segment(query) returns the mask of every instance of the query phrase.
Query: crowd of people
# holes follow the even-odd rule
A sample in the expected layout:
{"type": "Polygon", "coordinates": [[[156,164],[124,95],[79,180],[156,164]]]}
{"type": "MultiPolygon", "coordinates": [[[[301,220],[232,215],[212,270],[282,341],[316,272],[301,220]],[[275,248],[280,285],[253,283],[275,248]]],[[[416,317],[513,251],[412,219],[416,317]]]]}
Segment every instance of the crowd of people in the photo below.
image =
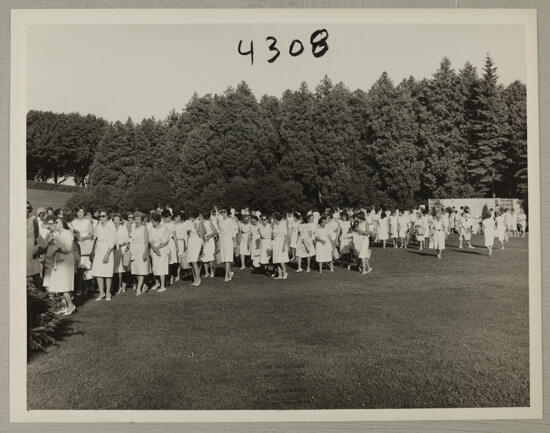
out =
{"type": "Polygon", "coordinates": [[[105,210],[89,211],[83,208],[39,209],[34,213],[31,204],[27,202],[27,275],[61,302],[57,314],[69,315],[75,312],[74,296],[97,291],[96,301],[110,301],[113,293],[124,293],[130,286],[138,296],[150,291],[164,292],[169,285],[186,278],[192,278],[191,286],[199,286],[204,278],[214,278],[217,266],[224,267],[224,282],[231,282],[234,276],[231,264],[238,263],[240,271],[248,268],[276,279],[288,279],[289,261],[296,264],[295,272],[309,272],[315,267],[321,274],[325,268],[333,273],[335,265],[365,275],[374,271],[370,264],[373,244],[381,247],[430,249],[438,259],[442,258],[447,236],[453,232],[458,234],[460,247],[474,248],[471,242],[472,235],[482,233],[488,255],[492,256],[495,238],[502,249],[511,236],[525,236],[528,220],[523,210],[483,208],[481,217],[473,217],[468,208],[452,209],[434,209],[430,212],[423,206],[409,210],[344,209],[265,214],[259,211],[215,208],[208,212],[190,214],[165,205],[149,212],[109,212],[105,210]]]}

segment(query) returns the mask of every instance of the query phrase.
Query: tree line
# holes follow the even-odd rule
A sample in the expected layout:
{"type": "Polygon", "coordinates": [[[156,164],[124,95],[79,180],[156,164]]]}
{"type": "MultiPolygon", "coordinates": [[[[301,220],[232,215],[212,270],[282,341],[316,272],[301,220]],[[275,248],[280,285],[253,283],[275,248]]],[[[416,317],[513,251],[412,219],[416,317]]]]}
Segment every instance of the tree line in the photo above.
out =
{"type": "Polygon", "coordinates": [[[32,180],[70,175],[87,186],[71,203],[95,207],[149,209],[159,202],[179,204],[190,211],[209,210],[213,205],[258,208],[266,211],[360,205],[407,207],[432,198],[489,197],[518,197],[525,200],[527,193],[526,85],[516,80],[507,86],[498,83],[497,68],[488,54],[481,76],[470,62],[456,73],[448,58],[443,58],[438,69],[431,78],[419,80],[411,77],[395,85],[385,71],[368,91],[348,89],[343,83],[333,84],[327,76],[311,91],[304,82],[295,90],[286,90],[280,98],[264,95],[259,101],[244,81],[220,94],[194,95],[181,112],[172,111],[164,120],[144,119],[139,124],[132,121],[108,123],[93,116],[30,111],[27,118],[28,175],[32,180]]]}

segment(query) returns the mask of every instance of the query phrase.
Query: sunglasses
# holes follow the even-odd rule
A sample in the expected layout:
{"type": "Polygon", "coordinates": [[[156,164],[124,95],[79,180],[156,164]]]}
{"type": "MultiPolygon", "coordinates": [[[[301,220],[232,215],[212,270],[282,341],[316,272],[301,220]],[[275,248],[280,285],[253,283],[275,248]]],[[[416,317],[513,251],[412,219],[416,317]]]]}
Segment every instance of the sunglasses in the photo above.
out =
{"type": "Polygon", "coordinates": [[[131,220],[133,219],[133,216],[129,216],[128,219],[131,220]]]}
{"type": "Polygon", "coordinates": [[[100,215],[100,218],[105,218],[108,216],[104,215],[100,215]]]}

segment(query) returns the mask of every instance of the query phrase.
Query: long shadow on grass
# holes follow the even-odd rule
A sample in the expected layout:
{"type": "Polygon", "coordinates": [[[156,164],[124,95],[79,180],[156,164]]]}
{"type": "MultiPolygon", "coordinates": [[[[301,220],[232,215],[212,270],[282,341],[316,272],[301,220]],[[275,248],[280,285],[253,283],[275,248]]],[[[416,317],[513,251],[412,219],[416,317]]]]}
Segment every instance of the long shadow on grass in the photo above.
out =
{"type": "Polygon", "coordinates": [[[478,251],[468,250],[462,249],[458,249],[458,248],[454,250],[454,251],[465,254],[481,255],[485,255],[484,254],[478,251]]]}

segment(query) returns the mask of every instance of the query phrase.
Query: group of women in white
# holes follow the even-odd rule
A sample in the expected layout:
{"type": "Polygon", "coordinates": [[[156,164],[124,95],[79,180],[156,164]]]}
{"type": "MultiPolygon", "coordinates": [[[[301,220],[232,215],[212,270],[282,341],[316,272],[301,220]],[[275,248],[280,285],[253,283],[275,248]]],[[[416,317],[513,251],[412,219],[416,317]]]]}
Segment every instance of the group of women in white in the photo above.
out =
{"type": "MultiPolygon", "coordinates": [[[[235,210],[215,209],[207,215],[200,213],[190,215],[168,209],[160,209],[146,214],[139,211],[125,215],[102,210],[96,213],[97,220],[83,208],[77,209],[75,219],[61,214],[42,217],[39,229],[50,240],[53,233],[67,255],[71,238],[77,240],[80,260],[67,273],[76,271],[77,293],[95,278],[99,294],[95,300],[110,300],[113,275],[118,274],[118,292],[124,292],[127,285],[132,285],[138,296],[149,290],[164,292],[168,283],[179,280],[183,272],[191,273],[193,281],[192,286],[199,286],[205,277],[213,278],[218,265],[224,266],[224,282],[233,280],[232,264],[238,257],[241,270],[249,266],[276,279],[288,279],[288,262],[296,262],[296,272],[310,272],[314,261],[321,274],[326,266],[333,273],[335,262],[349,269],[356,268],[364,275],[373,272],[370,262],[373,243],[379,243],[383,249],[389,243],[395,248],[407,248],[414,242],[420,250],[426,248],[435,250],[437,258],[441,259],[447,236],[451,231],[459,234],[459,248],[463,248],[463,240],[470,249],[472,235],[482,229],[489,257],[493,254],[494,239],[499,239],[502,249],[509,236],[524,234],[526,226],[526,215],[521,211],[515,220],[510,218],[510,212],[499,208],[495,211],[484,208],[480,221],[472,216],[467,208],[448,212],[440,210],[429,213],[421,207],[410,211],[387,211],[371,209],[325,210],[322,214],[316,211],[264,214],[243,209],[238,215],[235,210]],[[149,288],[144,280],[151,274],[155,276],[154,282],[149,288]]],[[[50,283],[51,275],[44,275],[44,285],[53,291],[62,292],[73,291],[73,285],[69,282],[58,287],[50,283]]],[[[72,313],[76,307],[67,300],[64,313],[72,313]]]]}

